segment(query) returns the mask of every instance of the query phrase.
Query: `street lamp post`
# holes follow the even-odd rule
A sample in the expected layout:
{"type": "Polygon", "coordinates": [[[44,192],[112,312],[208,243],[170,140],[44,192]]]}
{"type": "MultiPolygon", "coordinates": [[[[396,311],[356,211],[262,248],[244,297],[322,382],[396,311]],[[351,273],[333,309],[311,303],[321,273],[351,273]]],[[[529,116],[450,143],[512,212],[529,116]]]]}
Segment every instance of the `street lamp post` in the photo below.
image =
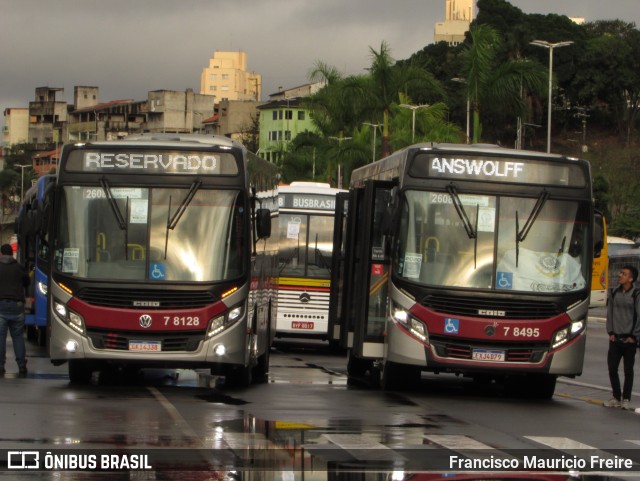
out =
{"type": "Polygon", "coordinates": [[[373,128],[373,132],[372,151],[373,151],[372,158],[372,162],[375,162],[376,158],[375,154],[376,144],[376,136],[377,128],[382,126],[384,124],[376,124],[367,122],[363,122],[363,125],[367,125],[372,127],[373,128]]]}
{"type": "Polygon", "coordinates": [[[548,115],[547,138],[547,153],[549,153],[551,149],[551,128],[552,106],[552,83],[553,61],[553,49],[559,47],[568,46],[574,43],[573,41],[565,41],[553,43],[541,40],[535,40],[529,43],[532,45],[549,49],[549,66],[548,107],[548,115]]]}
{"type": "Polygon", "coordinates": [[[14,164],[14,167],[19,167],[21,170],[21,179],[20,200],[20,205],[22,204],[23,200],[24,177],[24,169],[27,168],[32,168],[33,166],[29,164],[24,165],[14,164]]]}
{"type": "MultiPolygon", "coordinates": [[[[353,138],[351,137],[340,137],[330,136],[327,138],[332,139],[338,141],[339,146],[341,149],[341,145],[343,141],[350,140],[353,138]]],[[[338,161],[338,188],[342,188],[342,178],[340,166],[340,164],[338,161]]]]}
{"type": "Polygon", "coordinates": [[[415,136],[415,126],[416,110],[423,108],[429,107],[431,105],[426,104],[416,105],[404,104],[400,104],[399,107],[411,109],[412,111],[412,143],[414,142],[415,136]]]}

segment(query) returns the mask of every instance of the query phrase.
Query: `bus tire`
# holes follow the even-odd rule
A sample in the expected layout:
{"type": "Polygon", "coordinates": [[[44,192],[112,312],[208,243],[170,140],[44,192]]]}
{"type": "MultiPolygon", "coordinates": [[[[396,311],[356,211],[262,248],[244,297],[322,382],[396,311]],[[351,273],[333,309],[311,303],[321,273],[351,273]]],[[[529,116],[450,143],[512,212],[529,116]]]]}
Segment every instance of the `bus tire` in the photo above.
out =
{"type": "Polygon", "coordinates": [[[270,357],[270,346],[267,346],[265,351],[262,355],[258,357],[256,366],[253,369],[253,381],[258,382],[266,382],[268,378],[269,367],[270,357]]]}
{"type": "Polygon", "coordinates": [[[87,361],[81,360],[70,360],[68,364],[68,371],[69,379],[70,383],[75,384],[89,384],[93,373],[93,369],[91,364],[87,361]]]}
{"type": "Polygon", "coordinates": [[[226,374],[225,379],[225,386],[237,388],[244,388],[248,387],[252,384],[253,380],[253,368],[250,366],[243,366],[241,367],[234,367],[229,369],[226,374]]]}
{"type": "Polygon", "coordinates": [[[421,371],[417,366],[413,366],[401,364],[390,361],[386,361],[383,366],[381,385],[384,390],[399,390],[415,388],[419,384],[421,371]]]}

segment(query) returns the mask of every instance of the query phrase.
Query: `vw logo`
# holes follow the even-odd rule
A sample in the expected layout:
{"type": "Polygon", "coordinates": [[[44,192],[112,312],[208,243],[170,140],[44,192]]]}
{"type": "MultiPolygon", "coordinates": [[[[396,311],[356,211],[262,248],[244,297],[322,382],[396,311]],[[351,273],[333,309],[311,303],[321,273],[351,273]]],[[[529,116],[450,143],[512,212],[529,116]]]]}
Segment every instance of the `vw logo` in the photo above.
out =
{"type": "Polygon", "coordinates": [[[299,296],[299,300],[303,303],[307,303],[311,301],[311,296],[306,291],[299,296]]]}
{"type": "Polygon", "coordinates": [[[152,317],[147,314],[143,314],[145,315],[141,315],[139,319],[139,323],[142,328],[149,328],[152,324],[152,317]]]}

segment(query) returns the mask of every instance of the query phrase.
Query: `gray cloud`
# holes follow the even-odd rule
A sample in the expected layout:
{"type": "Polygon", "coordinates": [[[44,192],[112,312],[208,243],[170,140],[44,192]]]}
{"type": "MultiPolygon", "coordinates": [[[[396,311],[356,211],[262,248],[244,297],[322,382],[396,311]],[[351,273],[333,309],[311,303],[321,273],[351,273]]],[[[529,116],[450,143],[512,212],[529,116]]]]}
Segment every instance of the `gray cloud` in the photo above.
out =
{"type": "MultiPolygon", "coordinates": [[[[289,87],[308,82],[308,72],[319,59],[346,73],[359,73],[370,64],[369,47],[379,48],[382,41],[388,41],[395,59],[405,58],[432,42],[435,22],[444,19],[444,0],[231,0],[7,0],[0,0],[0,109],[27,106],[38,86],[63,87],[67,101],[71,101],[74,85],[98,85],[102,101],[130,98],[142,101],[149,90],[199,88],[200,73],[215,50],[245,50],[248,54],[248,68],[263,75],[263,97],[276,91],[279,86],[289,87]]],[[[636,0],[617,0],[607,3],[596,0],[512,0],[512,4],[528,13],[556,13],[586,17],[590,20],[613,18],[636,22],[640,17],[636,0]]]]}

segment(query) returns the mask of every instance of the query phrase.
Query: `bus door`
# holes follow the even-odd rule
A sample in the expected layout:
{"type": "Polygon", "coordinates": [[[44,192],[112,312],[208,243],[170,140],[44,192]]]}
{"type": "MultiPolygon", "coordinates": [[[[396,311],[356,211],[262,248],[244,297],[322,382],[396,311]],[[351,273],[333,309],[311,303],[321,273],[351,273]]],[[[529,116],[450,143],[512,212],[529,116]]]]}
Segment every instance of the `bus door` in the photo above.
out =
{"type": "Polygon", "coordinates": [[[333,237],[333,253],[331,261],[331,269],[330,298],[328,314],[328,335],[329,341],[338,345],[342,348],[346,348],[350,347],[346,334],[342,335],[348,331],[344,324],[345,320],[342,315],[342,309],[345,296],[345,290],[348,290],[349,284],[345,282],[346,255],[347,217],[347,209],[350,204],[351,195],[354,191],[337,193],[335,201],[335,211],[333,237]]]}
{"type": "MultiPolygon", "coordinates": [[[[363,360],[374,360],[383,358],[384,333],[387,313],[387,299],[390,262],[387,241],[384,231],[392,189],[395,184],[387,181],[366,181],[364,188],[351,190],[347,212],[343,267],[341,279],[337,280],[337,291],[341,290],[340,308],[341,323],[345,328],[341,335],[344,347],[351,347],[350,356],[363,360]]],[[[336,221],[336,228],[343,227],[336,221]]],[[[338,300],[332,297],[332,304],[338,300]]],[[[355,369],[354,374],[358,374],[359,369],[355,369]]]]}

